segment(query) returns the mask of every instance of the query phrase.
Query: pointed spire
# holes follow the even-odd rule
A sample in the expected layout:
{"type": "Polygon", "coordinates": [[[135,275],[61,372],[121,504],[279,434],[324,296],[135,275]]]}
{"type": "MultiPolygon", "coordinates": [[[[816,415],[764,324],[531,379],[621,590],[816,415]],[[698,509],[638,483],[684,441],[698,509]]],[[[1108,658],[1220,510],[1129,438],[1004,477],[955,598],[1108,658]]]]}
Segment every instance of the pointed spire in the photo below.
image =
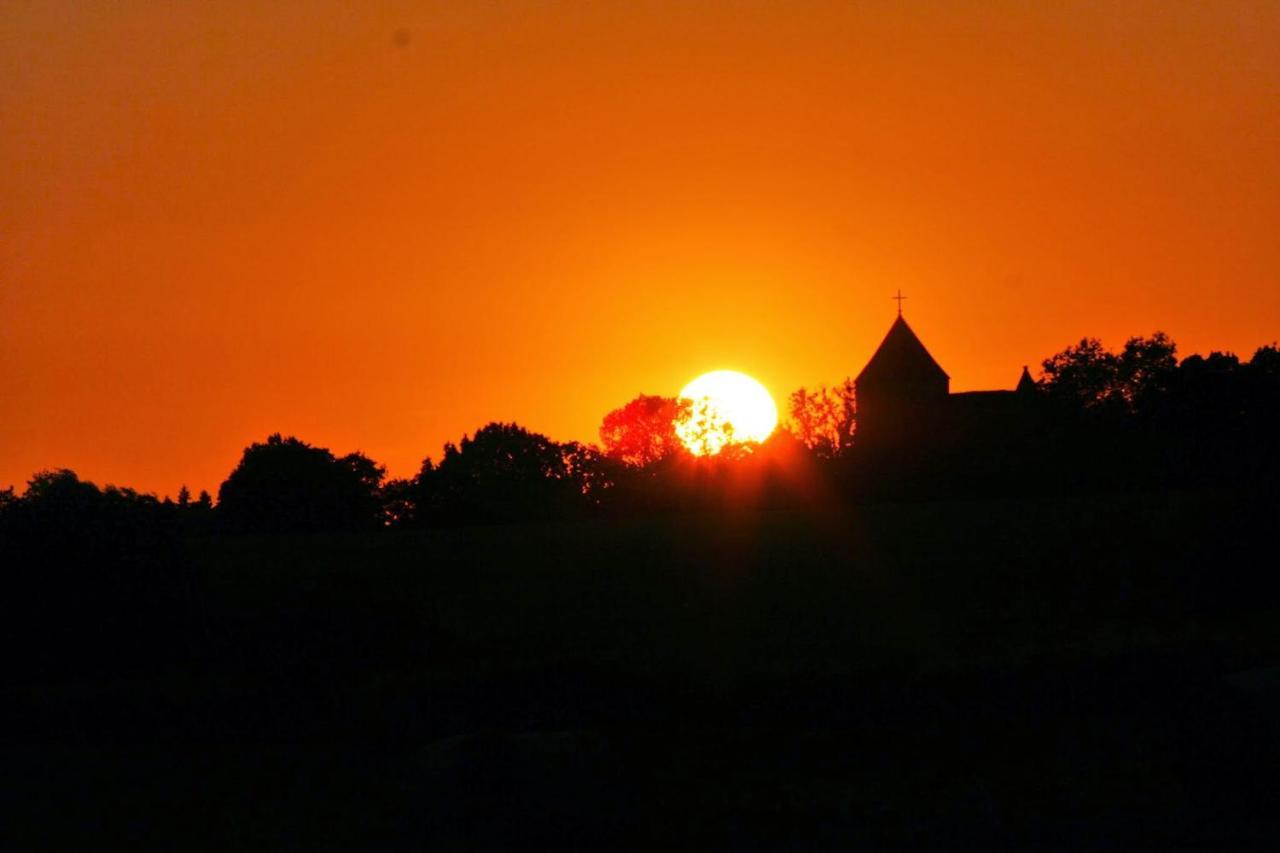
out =
{"type": "Polygon", "coordinates": [[[886,384],[896,385],[930,381],[946,383],[949,377],[931,355],[903,318],[899,316],[895,319],[886,336],[856,379],[857,383],[886,384]]]}
{"type": "Polygon", "coordinates": [[[1022,394],[1035,393],[1038,389],[1037,385],[1030,375],[1028,367],[1024,364],[1021,375],[1016,387],[1016,392],[1022,394]]]}

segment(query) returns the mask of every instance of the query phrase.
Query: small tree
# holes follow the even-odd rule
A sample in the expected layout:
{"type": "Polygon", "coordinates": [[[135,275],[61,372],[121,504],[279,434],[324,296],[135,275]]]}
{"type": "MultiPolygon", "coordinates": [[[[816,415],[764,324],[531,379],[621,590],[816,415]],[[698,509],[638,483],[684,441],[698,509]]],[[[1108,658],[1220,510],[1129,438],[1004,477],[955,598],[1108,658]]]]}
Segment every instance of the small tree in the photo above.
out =
{"type": "Polygon", "coordinates": [[[573,490],[584,498],[585,502],[591,506],[599,506],[617,483],[619,462],[608,457],[593,445],[570,442],[561,445],[562,456],[565,464],[566,476],[572,485],[573,490]]]}
{"type": "Polygon", "coordinates": [[[1176,344],[1163,332],[1158,331],[1148,338],[1134,337],[1128,339],[1116,360],[1118,393],[1131,411],[1142,409],[1148,402],[1169,392],[1177,372],[1176,344]]]}
{"type": "Polygon", "coordinates": [[[405,527],[413,524],[418,516],[417,495],[417,479],[393,479],[384,483],[379,491],[382,521],[385,526],[394,527],[405,527]]]}
{"type": "Polygon", "coordinates": [[[1251,371],[1260,376],[1265,376],[1275,380],[1280,380],[1280,345],[1272,344],[1258,347],[1248,365],[1251,371]]]}
{"type": "Polygon", "coordinates": [[[693,401],[686,401],[686,408],[674,427],[676,435],[682,446],[688,448],[695,456],[704,456],[717,455],[734,445],[734,427],[708,399],[693,401]]]}
{"type": "Polygon", "coordinates": [[[856,427],[856,402],[854,381],[848,377],[832,389],[822,384],[812,393],[803,387],[792,393],[789,400],[793,435],[809,450],[824,458],[833,458],[852,446],[856,427]]]}
{"type": "Polygon", "coordinates": [[[600,433],[605,455],[628,466],[642,467],[661,461],[684,451],[684,446],[676,431],[676,424],[688,415],[688,402],[675,398],[641,394],[624,406],[607,414],[602,422],[600,433]]]}

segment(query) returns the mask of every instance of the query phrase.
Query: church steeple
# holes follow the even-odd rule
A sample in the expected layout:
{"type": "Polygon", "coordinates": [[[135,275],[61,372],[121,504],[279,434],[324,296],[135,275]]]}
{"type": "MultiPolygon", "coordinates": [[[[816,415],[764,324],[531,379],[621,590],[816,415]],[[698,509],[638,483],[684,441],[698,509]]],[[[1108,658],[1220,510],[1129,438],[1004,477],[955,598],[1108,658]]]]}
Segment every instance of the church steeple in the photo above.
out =
{"type": "Polygon", "coordinates": [[[1036,382],[1032,379],[1027,366],[1023,365],[1022,372],[1015,390],[1020,394],[1028,394],[1035,393],[1038,389],[1036,382]]]}
{"type": "Polygon", "coordinates": [[[900,313],[895,319],[885,337],[855,381],[858,412],[858,439],[865,444],[910,442],[913,435],[918,439],[934,420],[941,407],[945,406],[949,393],[949,377],[928,351],[900,313]]]}
{"type": "Polygon", "coordinates": [[[943,394],[947,393],[950,378],[928,351],[900,314],[894,321],[884,339],[856,379],[856,383],[867,388],[926,384],[931,385],[941,384],[943,394]]]}

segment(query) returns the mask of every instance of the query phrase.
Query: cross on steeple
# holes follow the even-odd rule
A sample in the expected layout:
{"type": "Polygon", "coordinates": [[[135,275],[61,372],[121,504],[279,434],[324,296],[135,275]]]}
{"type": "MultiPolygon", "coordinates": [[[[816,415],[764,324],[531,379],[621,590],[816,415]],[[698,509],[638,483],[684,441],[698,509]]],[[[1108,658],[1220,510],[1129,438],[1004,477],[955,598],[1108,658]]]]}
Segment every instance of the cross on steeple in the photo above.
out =
{"type": "Polygon", "coordinates": [[[901,317],[902,315],[902,301],[908,298],[902,295],[900,289],[899,289],[896,296],[890,298],[898,302],[898,316],[901,317]]]}

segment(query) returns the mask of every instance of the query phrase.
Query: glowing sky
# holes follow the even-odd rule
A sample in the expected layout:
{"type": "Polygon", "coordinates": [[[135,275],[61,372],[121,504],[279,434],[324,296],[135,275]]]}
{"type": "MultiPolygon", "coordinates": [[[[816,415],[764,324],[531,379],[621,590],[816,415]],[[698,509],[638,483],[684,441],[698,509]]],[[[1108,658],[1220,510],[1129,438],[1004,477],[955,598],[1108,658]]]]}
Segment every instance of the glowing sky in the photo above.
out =
{"type": "Polygon", "coordinates": [[[246,444],[279,430],[342,452],[359,449],[408,476],[427,453],[492,419],[514,420],[559,439],[594,439],[602,415],[641,392],[671,394],[702,371],[733,367],[761,379],[781,402],[790,389],[856,374],[889,325],[900,286],[908,319],[960,389],[1012,386],[1020,369],[1088,333],[1118,345],[1126,335],[1166,329],[1185,350],[1231,349],[1247,355],[1280,332],[1280,3],[623,3],[27,2],[8,1],[0,18],[0,486],[23,483],[35,469],[65,465],[92,479],[174,494],[181,483],[215,490],[246,444]]]}

